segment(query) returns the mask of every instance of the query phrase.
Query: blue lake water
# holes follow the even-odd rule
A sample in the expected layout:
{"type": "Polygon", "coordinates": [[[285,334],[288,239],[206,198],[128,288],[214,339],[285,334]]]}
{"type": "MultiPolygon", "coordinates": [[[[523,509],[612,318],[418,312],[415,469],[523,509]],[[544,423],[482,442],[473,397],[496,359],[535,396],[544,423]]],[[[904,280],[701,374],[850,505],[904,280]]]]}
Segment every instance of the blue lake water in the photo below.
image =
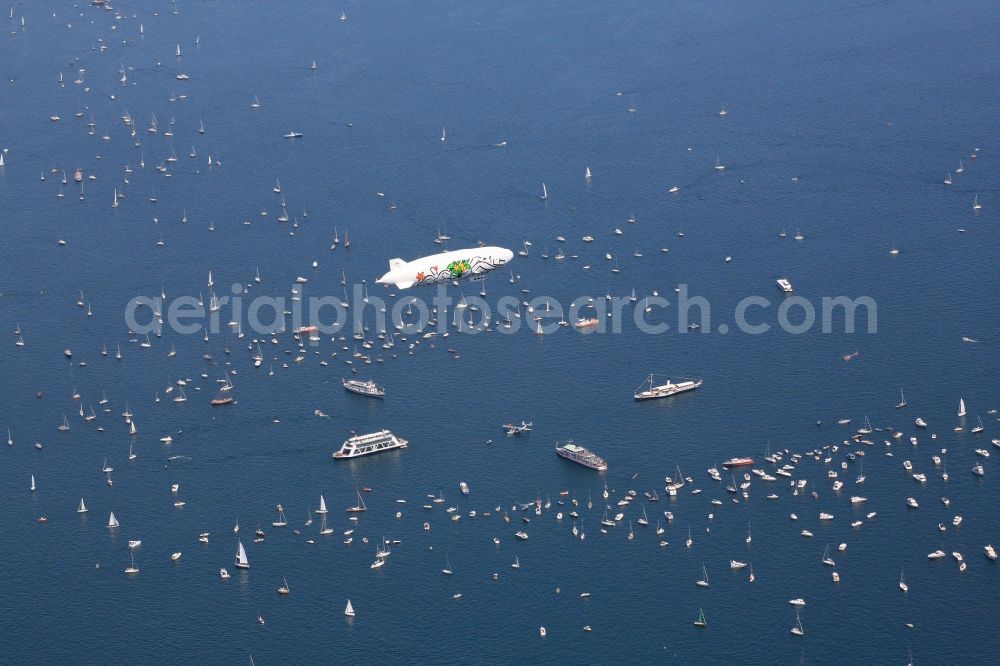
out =
{"type": "Polygon", "coordinates": [[[16,444],[0,452],[3,660],[12,663],[304,662],[535,663],[907,663],[993,662],[998,648],[992,609],[997,571],[982,546],[1000,543],[992,456],[981,480],[969,472],[997,428],[998,311],[996,109],[997,5],[933,3],[454,3],[166,2],[116,2],[115,11],[51,2],[18,3],[1,21],[0,206],[2,217],[0,433],[9,426],[16,444]],[[673,294],[679,284],[711,303],[711,326],[679,333],[675,306],[649,316],[673,326],[666,335],[641,334],[627,315],[622,333],[482,334],[403,342],[353,366],[388,387],[385,401],[372,402],[342,391],[355,341],[324,339],[295,363],[295,342],[284,332],[255,370],[247,336],[163,333],[145,350],[124,324],[125,303],[136,295],[207,295],[209,269],[220,293],[262,274],[249,293],[288,297],[296,275],[308,277],[304,295],[340,295],[342,275],[393,303],[395,292],[373,284],[392,258],[433,254],[439,229],[454,249],[485,243],[531,252],[485,282],[489,297],[550,295],[565,304],[581,296],[673,294]],[[733,456],[784,450],[805,452],[847,439],[865,418],[905,434],[889,448],[881,430],[865,448],[866,485],[855,487],[858,463],[804,459],[793,474],[819,493],[793,497],[787,479],[754,482],[747,501],[734,502],[704,470],[733,456]],[[818,309],[822,296],[871,297],[877,304],[878,333],[845,334],[841,321],[796,336],[776,329],[781,276],[818,309]],[[346,463],[329,457],[350,434],[384,427],[410,440],[408,449],[346,463]],[[704,378],[696,393],[638,405],[630,394],[648,374],[704,378]],[[573,437],[607,458],[610,470],[602,475],[556,458],[554,443],[573,437]],[[750,316],[775,328],[762,336],[737,332],[733,312],[741,299],[754,294],[772,302],[750,316]],[[613,504],[630,488],[639,492],[622,526],[600,533],[605,481],[613,504]],[[322,492],[330,509],[331,537],[302,525],[322,492]],[[216,381],[230,369],[238,404],[212,409],[216,381]],[[668,501],[662,482],[678,466],[696,481],[668,501]],[[526,524],[510,507],[539,497],[553,506],[526,524]],[[380,538],[400,539],[386,567],[369,569],[380,538]],[[969,570],[925,557],[937,548],[964,553],[969,570]],[[233,570],[237,518],[252,568],[233,570]],[[653,488],[662,500],[644,504],[653,524],[625,535],[653,488]],[[353,527],[345,511],[363,486],[368,510],[353,527]],[[791,636],[794,597],[805,597],[802,637],[791,636]],[[110,410],[88,424],[76,412],[97,405],[104,390],[110,410]],[[141,539],[135,577],[125,577],[129,539],[141,539]],[[533,420],[529,436],[506,438],[501,424],[533,420]],[[573,537],[569,503],[578,498],[584,541],[573,537]],[[819,559],[828,544],[842,579],[837,585],[819,559]],[[753,563],[756,582],[728,568],[732,558],[753,563]],[[134,411],[136,461],[120,411],[134,411]],[[970,405],[962,433],[953,433],[960,396],[970,405]],[[182,406],[164,387],[189,377],[182,406]],[[271,529],[278,502],[288,511],[289,527],[271,529]],[[920,485],[901,467],[905,458],[929,478],[920,485]],[[945,447],[949,482],[930,460],[945,447]],[[834,494],[826,470],[838,470],[846,488],[834,494]],[[277,177],[292,220],[281,224],[277,177]],[[115,469],[108,487],[100,470],[105,457],[115,469]],[[120,119],[134,117],[139,148],[120,119]],[[292,590],[287,599],[274,593],[285,577],[292,590]],[[349,622],[342,613],[348,597],[358,614],[349,622]],[[335,232],[352,246],[329,250],[335,232]],[[704,563],[712,585],[695,587],[704,563]],[[83,201],[71,175],[85,173],[83,201]],[[910,407],[893,410],[902,386],[910,407]],[[81,290],[94,315],[74,305],[81,290]],[[701,607],[710,626],[691,626],[701,607]],[[421,509],[439,491],[447,502],[421,509]],[[174,508],[173,482],[187,506],[174,508]],[[251,544],[258,523],[269,535],[251,544]],[[896,586],[903,567],[910,591],[896,586]],[[72,431],[55,430],[66,413],[72,431]],[[122,526],[105,528],[111,510],[122,526]]]}

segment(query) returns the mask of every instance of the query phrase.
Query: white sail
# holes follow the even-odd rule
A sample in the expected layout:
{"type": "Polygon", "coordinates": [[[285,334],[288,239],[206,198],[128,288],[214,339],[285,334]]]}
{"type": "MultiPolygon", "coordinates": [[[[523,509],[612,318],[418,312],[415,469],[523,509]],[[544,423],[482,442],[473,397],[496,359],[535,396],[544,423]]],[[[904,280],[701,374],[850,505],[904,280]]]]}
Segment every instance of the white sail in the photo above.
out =
{"type": "Polygon", "coordinates": [[[245,569],[249,568],[249,564],[244,547],[241,541],[238,541],[238,549],[236,557],[235,566],[239,568],[243,568],[245,569]]]}
{"type": "Polygon", "coordinates": [[[88,510],[84,502],[83,498],[81,498],[77,512],[80,513],[86,513],[88,510]]]}
{"type": "Polygon", "coordinates": [[[967,415],[966,407],[964,402],[964,398],[960,398],[959,408],[957,416],[962,417],[967,415]]]}
{"type": "Polygon", "coordinates": [[[36,490],[36,486],[35,479],[34,475],[32,473],[31,478],[30,490],[33,492],[36,490]]]}
{"type": "Polygon", "coordinates": [[[345,616],[354,617],[355,613],[350,600],[348,600],[345,610],[345,616]]]}
{"type": "Polygon", "coordinates": [[[108,525],[109,528],[118,528],[119,524],[112,510],[110,513],[108,525]]]}
{"type": "Polygon", "coordinates": [[[324,514],[328,512],[325,502],[324,498],[321,494],[320,497],[319,508],[316,513],[324,514]]]}

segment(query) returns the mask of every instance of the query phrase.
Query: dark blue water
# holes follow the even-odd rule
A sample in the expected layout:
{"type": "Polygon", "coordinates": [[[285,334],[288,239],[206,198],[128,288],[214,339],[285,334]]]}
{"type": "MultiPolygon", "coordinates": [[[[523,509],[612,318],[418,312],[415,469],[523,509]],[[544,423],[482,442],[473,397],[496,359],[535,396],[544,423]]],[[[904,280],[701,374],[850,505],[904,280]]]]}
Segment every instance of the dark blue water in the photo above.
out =
{"type": "Polygon", "coordinates": [[[996,433],[997,285],[996,113],[997,8],[991,4],[895,3],[543,3],[196,3],[118,2],[115,12],[43,2],[15,4],[15,20],[3,19],[0,208],[4,211],[0,311],[4,336],[0,432],[9,425],[16,444],[1,454],[4,661],[92,663],[341,661],[424,662],[906,663],[992,662],[997,648],[990,610],[997,572],[981,547],[1000,542],[991,457],[981,481],[968,471],[996,433]],[[143,350],[124,324],[124,305],[135,295],[206,295],[209,269],[220,292],[262,273],[252,292],[288,297],[295,276],[308,276],[305,295],[341,294],[340,276],[371,285],[392,258],[432,254],[438,228],[460,249],[482,241],[515,249],[531,239],[531,256],[515,258],[516,285],[500,274],[487,280],[488,295],[578,297],[672,292],[679,283],[711,301],[712,322],[699,333],[677,334],[676,307],[667,308],[668,335],[644,335],[627,322],[621,334],[461,335],[373,352],[373,365],[353,364],[389,388],[382,403],[343,394],[353,342],[324,340],[297,364],[290,335],[262,344],[268,360],[255,371],[246,337],[164,334],[143,350]],[[865,448],[866,485],[858,491],[852,461],[835,495],[823,460],[804,459],[793,475],[809,481],[819,499],[755,479],[747,500],[736,503],[703,470],[732,456],[812,449],[845,441],[865,417],[906,434],[898,443],[865,448]],[[778,331],[776,278],[785,276],[818,310],[822,296],[871,296],[878,307],[878,333],[778,331]],[[659,490],[677,465],[696,480],[676,500],[645,504],[666,528],[664,548],[650,526],[599,531],[603,482],[614,492],[659,490]],[[329,456],[349,434],[385,427],[409,439],[408,450],[337,464],[329,456]],[[705,378],[699,391],[667,402],[634,404],[630,393],[649,372],[705,378]],[[557,459],[553,444],[573,436],[609,459],[604,476],[557,459]],[[763,336],[735,332],[733,308],[749,294],[773,301],[750,317],[776,326],[763,336]],[[551,496],[552,510],[507,525],[494,509],[551,496]],[[323,493],[336,534],[323,538],[302,524],[323,493]],[[351,545],[342,544],[356,487],[372,487],[351,545]],[[208,403],[228,369],[239,404],[214,410],[208,403]],[[97,178],[58,197],[61,173],[79,167],[97,178]],[[119,415],[127,400],[135,415],[137,460],[127,461],[130,439],[119,415]],[[401,539],[385,568],[369,569],[381,537],[401,539]],[[87,424],[76,411],[96,403],[104,390],[112,411],[87,424]],[[233,571],[237,517],[252,568],[233,571]],[[531,435],[507,440],[499,425],[533,419],[531,435]],[[936,548],[962,551],[969,566],[925,559],[936,548]],[[805,636],[796,638],[789,598],[802,596],[805,636]],[[578,498],[586,540],[573,539],[568,511],[578,498]],[[187,377],[187,404],[174,404],[162,389],[187,377]],[[952,433],[959,396],[970,404],[964,433],[952,433]],[[281,225],[274,179],[280,178],[291,221],[281,225]],[[753,563],[757,581],[728,569],[731,558],[753,563]],[[277,502],[287,508],[289,528],[270,529],[277,502]],[[961,158],[967,169],[949,189],[941,182],[961,158]],[[138,148],[119,118],[127,110],[136,120],[138,148]],[[819,560],[830,543],[841,582],[819,560]],[[906,458],[929,479],[918,485],[901,467],[906,458]],[[134,538],[139,576],[123,576],[134,538]],[[929,460],[944,448],[950,481],[929,460]],[[335,227],[353,246],[328,251],[335,227]],[[425,495],[440,492],[447,502],[425,512],[425,495]],[[110,488],[99,471],[105,457],[115,468],[110,488]],[[168,179],[153,167],[176,153],[168,179]],[[849,523],[871,510],[879,515],[856,530],[849,523]],[[264,544],[250,543],[257,523],[269,532],[264,544]],[[82,288],[94,316],[74,305],[82,288]],[[704,562],[712,586],[695,587],[704,562]],[[91,511],[82,518],[73,511],[82,495],[91,511]],[[911,406],[893,410],[901,386],[911,406]],[[554,261],[557,234],[569,259],[554,261]],[[848,500],[856,492],[871,498],[857,509],[848,500]],[[188,505],[174,509],[171,483],[188,505]],[[702,607],[710,627],[691,626],[702,607]],[[981,414],[986,433],[967,432],[981,414]],[[902,566],[911,591],[896,587],[902,566]],[[293,593],[274,594],[285,576],[293,593]],[[73,430],[56,432],[64,412],[73,430]],[[915,434],[917,414],[932,426],[915,434]],[[358,617],[344,621],[348,597],[358,617]],[[114,187],[127,196],[111,209],[114,187]],[[109,510],[122,526],[109,534],[109,510]],[[155,112],[161,132],[145,130],[155,112]]]}

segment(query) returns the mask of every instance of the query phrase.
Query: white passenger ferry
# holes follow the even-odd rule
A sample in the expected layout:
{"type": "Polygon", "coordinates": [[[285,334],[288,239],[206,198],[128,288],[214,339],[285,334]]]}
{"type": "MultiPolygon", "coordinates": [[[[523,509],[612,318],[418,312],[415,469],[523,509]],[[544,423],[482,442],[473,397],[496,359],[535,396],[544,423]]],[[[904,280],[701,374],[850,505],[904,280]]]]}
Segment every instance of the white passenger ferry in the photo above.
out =
{"type": "Polygon", "coordinates": [[[362,395],[379,398],[384,397],[385,393],[384,388],[376,384],[373,380],[369,379],[365,381],[342,378],[342,384],[347,391],[362,395]]]}
{"type": "Polygon", "coordinates": [[[360,435],[356,435],[345,441],[339,451],[333,453],[332,457],[336,459],[358,457],[397,448],[406,448],[408,444],[407,440],[398,437],[388,430],[383,430],[373,433],[360,435]]]}

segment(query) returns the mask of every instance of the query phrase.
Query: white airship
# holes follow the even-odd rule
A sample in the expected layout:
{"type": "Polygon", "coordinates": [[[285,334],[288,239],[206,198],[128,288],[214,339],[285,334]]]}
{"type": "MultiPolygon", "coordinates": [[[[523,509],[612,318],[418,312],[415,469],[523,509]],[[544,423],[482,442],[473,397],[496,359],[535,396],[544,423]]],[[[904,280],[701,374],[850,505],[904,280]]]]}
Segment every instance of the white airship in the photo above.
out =
{"type": "Polygon", "coordinates": [[[382,284],[394,284],[397,288],[406,289],[414,285],[425,285],[465,279],[482,279],[485,274],[509,263],[513,257],[513,251],[494,246],[450,251],[418,259],[408,262],[399,258],[389,259],[389,271],[375,282],[382,284]]]}

